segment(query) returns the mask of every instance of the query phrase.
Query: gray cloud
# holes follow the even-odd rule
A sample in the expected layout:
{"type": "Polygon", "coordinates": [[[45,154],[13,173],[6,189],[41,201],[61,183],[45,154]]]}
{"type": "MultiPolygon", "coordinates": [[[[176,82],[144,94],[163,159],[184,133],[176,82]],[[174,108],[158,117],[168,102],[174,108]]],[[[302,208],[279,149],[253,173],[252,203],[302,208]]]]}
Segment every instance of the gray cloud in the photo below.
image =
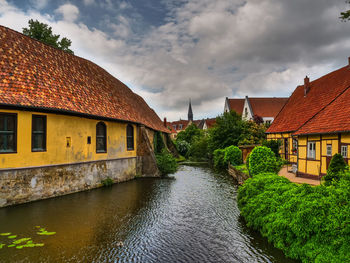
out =
{"type": "MultiPolygon", "coordinates": [[[[125,83],[142,96],[158,113],[161,117],[166,116],[170,119],[186,118],[188,98],[192,99],[195,118],[214,116],[222,112],[225,96],[288,96],[297,85],[301,84],[305,75],[309,75],[313,79],[318,77],[345,64],[349,55],[350,39],[350,24],[342,22],[338,19],[339,13],[347,7],[344,1],[306,0],[223,0],[219,1],[205,0],[178,1],[170,0],[162,0],[166,14],[164,21],[161,26],[153,26],[140,32],[141,17],[121,16],[104,19],[105,27],[114,31],[111,35],[72,20],[54,21],[51,16],[33,11],[22,12],[2,0],[0,0],[0,24],[16,28],[29,17],[35,16],[49,22],[54,30],[72,39],[75,53],[96,62],[125,83]]],[[[104,4],[113,5],[110,0],[104,4]]],[[[126,10],[132,6],[126,6],[122,3],[126,10]]]]}

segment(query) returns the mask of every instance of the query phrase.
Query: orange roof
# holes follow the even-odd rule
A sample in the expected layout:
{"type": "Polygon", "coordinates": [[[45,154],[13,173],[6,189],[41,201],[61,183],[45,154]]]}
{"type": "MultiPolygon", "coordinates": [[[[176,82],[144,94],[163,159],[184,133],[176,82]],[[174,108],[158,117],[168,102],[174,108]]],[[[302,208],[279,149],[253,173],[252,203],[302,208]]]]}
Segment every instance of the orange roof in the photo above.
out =
{"type": "Polygon", "coordinates": [[[216,118],[210,118],[212,119],[207,119],[205,120],[207,125],[207,127],[208,129],[213,127],[216,123],[216,118]]]}
{"type": "Polygon", "coordinates": [[[151,129],[169,132],[157,115],[147,104],[143,98],[134,93],[124,84],[97,65],[85,59],[73,55],[47,45],[8,28],[0,26],[0,106],[10,106],[50,111],[87,116],[95,118],[101,118],[126,121],[143,124],[151,129]]]}
{"type": "Polygon", "coordinates": [[[230,111],[234,111],[240,115],[242,115],[245,99],[228,99],[228,104],[230,111]]]}
{"type": "MultiPolygon", "coordinates": [[[[350,67],[346,66],[311,82],[309,91],[305,97],[304,94],[304,86],[297,87],[286,104],[267,131],[267,133],[294,132],[301,128],[306,122],[315,123],[314,120],[310,120],[315,116],[315,119],[320,120],[316,115],[327,106],[341,94],[350,86],[350,67]]],[[[332,116],[328,110],[325,110],[324,117],[329,116],[324,119],[324,125],[331,126],[333,122],[338,121],[328,118],[332,116]]],[[[308,123],[308,129],[303,132],[310,131],[316,132],[317,127],[310,128],[308,123]]],[[[330,127],[326,129],[325,127],[319,130],[319,132],[323,131],[334,130],[330,127]]],[[[334,107],[338,107],[342,103],[337,103],[334,107]]]]}
{"type": "Polygon", "coordinates": [[[286,103],[288,100],[288,98],[275,98],[277,97],[269,98],[253,98],[249,97],[248,99],[252,108],[254,115],[257,115],[261,117],[271,117],[275,118],[280,111],[286,103]]]}
{"type": "Polygon", "coordinates": [[[340,94],[337,98],[326,107],[318,113],[312,118],[295,133],[295,135],[310,134],[320,134],[342,132],[350,132],[350,101],[349,103],[350,95],[350,88],[347,88],[344,92],[340,94]]]}

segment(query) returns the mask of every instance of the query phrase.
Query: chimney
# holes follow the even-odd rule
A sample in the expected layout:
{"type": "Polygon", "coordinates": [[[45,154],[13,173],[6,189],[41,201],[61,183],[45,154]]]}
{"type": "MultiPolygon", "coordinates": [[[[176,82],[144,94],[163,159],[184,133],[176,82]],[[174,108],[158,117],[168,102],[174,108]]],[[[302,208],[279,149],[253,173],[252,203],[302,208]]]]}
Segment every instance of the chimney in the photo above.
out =
{"type": "Polygon", "coordinates": [[[167,120],[165,116],[164,119],[164,127],[167,127],[167,120]]]}
{"type": "Polygon", "coordinates": [[[307,75],[304,79],[304,96],[305,98],[310,89],[310,82],[308,77],[307,75]]]}

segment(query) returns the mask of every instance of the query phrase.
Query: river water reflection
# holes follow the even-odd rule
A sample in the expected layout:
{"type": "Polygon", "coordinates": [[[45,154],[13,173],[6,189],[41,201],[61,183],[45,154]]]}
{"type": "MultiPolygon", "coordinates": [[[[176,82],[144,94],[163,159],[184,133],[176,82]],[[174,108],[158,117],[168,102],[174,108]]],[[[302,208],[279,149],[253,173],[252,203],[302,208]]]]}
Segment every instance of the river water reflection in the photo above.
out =
{"type": "MultiPolygon", "coordinates": [[[[46,243],[44,247],[18,249],[5,247],[0,250],[0,262],[295,262],[285,258],[280,250],[275,249],[261,236],[245,227],[244,223],[240,218],[236,201],[237,187],[228,175],[215,173],[208,167],[181,166],[173,179],[139,179],[115,185],[109,188],[104,188],[16,206],[0,209],[0,232],[11,232],[22,237],[32,237],[33,241],[46,243]],[[35,226],[45,227],[49,231],[57,231],[55,236],[37,236],[35,226]]],[[[5,238],[1,236],[0,243],[4,242],[5,238]]]]}

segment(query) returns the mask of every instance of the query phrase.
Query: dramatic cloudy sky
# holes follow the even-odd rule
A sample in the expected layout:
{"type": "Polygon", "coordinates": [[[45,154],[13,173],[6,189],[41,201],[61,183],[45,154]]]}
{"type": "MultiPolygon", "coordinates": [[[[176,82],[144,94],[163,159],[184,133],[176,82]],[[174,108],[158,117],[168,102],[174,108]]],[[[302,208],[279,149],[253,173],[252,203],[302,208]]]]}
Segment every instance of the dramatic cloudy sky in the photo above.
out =
{"type": "Polygon", "coordinates": [[[341,22],[338,18],[341,11],[349,7],[344,0],[155,0],[82,0],[78,1],[20,0],[0,0],[0,24],[21,32],[30,18],[37,19],[52,26],[54,32],[71,39],[73,43],[71,48],[77,55],[88,59],[96,63],[125,83],[135,92],[143,96],[150,106],[156,110],[159,116],[174,120],[187,117],[188,99],[192,98],[194,117],[199,118],[215,116],[223,111],[225,97],[264,96],[289,96],[296,86],[302,83],[306,74],[312,79],[345,65],[350,54],[350,23],[341,22]]]}

